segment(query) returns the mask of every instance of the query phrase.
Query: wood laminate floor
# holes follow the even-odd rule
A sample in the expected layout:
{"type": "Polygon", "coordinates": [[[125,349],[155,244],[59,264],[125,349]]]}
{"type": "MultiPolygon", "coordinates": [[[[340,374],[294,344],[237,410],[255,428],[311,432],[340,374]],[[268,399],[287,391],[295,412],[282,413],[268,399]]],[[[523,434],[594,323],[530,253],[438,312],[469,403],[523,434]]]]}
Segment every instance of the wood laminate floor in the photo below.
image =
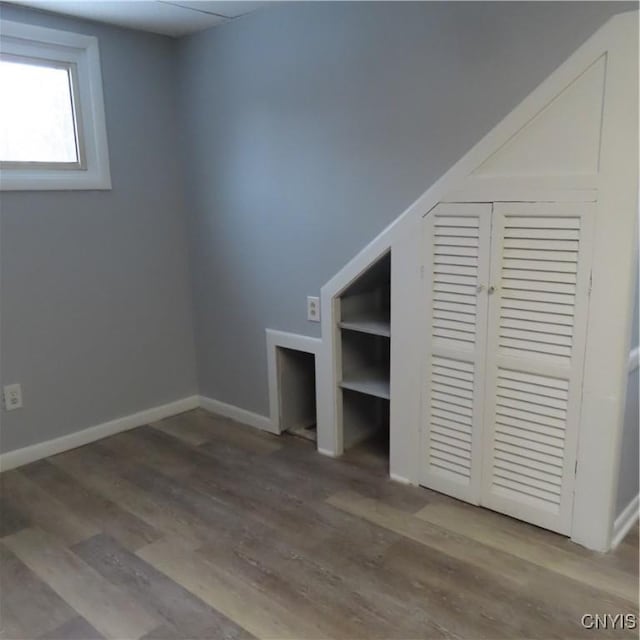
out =
{"type": "Polygon", "coordinates": [[[406,487],[389,481],[380,442],[365,444],[336,461],[317,454],[312,443],[287,435],[277,437],[196,410],[7,472],[0,475],[0,636],[7,639],[172,638],[246,639],[388,639],[436,638],[477,639],[637,637],[637,631],[585,630],[579,622],[584,614],[638,613],[638,527],[612,554],[591,553],[562,537],[424,489],[406,487]]]}

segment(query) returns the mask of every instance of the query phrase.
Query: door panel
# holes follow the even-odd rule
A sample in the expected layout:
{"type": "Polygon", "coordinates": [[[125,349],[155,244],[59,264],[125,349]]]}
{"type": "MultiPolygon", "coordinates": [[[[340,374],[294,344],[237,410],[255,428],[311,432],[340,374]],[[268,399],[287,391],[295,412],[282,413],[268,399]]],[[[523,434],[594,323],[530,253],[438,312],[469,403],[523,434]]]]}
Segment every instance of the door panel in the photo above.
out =
{"type": "Polygon", "coordinates": [[[495,203],[492,222],[492,252],[490,281],[496,290],[489,296],[486,374],[484,440],[481,502],[488,507],[562,533],[569,533],[572,506],[589,288],[593,204],[495,203]]]}
{"type": "Polygon", "coordinates": [[[424,294],[427,301],[426,326],[427,350],[423,376],[421,483],[428,487],[477,504],[480,496],[482,441],[482,408],[484,389],[484,351],[486,338],[487,304],[486,290],[489,274],[491,204],[439,204],[423,221],[424,262],[424,294]]]}

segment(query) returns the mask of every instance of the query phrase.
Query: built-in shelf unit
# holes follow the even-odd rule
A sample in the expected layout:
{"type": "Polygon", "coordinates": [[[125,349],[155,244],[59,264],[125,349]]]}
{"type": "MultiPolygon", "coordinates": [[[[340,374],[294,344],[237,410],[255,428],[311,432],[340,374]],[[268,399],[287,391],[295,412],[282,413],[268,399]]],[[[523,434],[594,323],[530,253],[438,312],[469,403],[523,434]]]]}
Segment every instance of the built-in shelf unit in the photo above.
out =
{"type": "Polygon", "coordinates": [[[339,356],[339,414],[342,424],[343,448],[346,449],[366,439],[382,428],[388,429],[390,386],[390,286],[391,266],[389,252],[367,270],[342,293],[338,301],[339,356]]]}

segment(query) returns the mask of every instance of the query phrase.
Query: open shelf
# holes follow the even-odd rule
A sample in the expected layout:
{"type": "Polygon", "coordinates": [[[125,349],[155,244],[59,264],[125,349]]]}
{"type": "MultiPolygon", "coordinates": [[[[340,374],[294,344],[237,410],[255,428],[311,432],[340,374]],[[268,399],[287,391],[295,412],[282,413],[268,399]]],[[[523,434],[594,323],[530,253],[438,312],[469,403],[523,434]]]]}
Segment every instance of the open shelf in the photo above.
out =
{"type": "Polygon", "coordinates": [[[376,310],[375,309],[368,312],[361,312],[350,317],[343,317],[339,324],[340,328],[348,330],[386,337],[390,337],[390,317],[389,310],[382,309],[376,310]]]}
{"type": "Polygon", "coordinates": [[[339,400],[341,404],[340,418],[342,422],[343,448],[346,450],[388,428],[389,424],[391,315],[390,311],[391,255],[387,253],[372,265],[343,292],[339,299],[339,313],[338,318],[341,370],[339,400]]]}
{"type": "Polygon", "coordinates": [[[388,400],[370,396],[344,388],[341,393],[341,398],[343,409],[343,447],[347,450],[377,435],[386,433],[388,440],[389,418],[389,404],[388,400]]]}
{"type": "Polygon", "coordinates": [[[341,388],[359,392],[365,394],[389,400],[390,396],[390,383],[388,370],[385,371],[382,367],[371,367],[361,369],[350,374],[346,374],[340,384],[341,388]]]}

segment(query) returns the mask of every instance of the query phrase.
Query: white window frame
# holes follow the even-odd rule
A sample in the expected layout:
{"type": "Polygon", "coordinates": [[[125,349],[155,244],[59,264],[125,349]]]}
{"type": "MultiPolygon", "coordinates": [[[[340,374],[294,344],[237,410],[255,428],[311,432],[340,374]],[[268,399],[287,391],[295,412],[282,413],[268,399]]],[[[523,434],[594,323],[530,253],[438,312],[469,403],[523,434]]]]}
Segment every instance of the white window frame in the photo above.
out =
{"type": "Polygon", "coordinates": [[[9,59],[32,60],[36,64],[68,68],[73,90],[74,117],[76,124],[77,163],[5,162],[0,167],[0,190],[111,190],[111,183],[98,42],[95,37],[3,20],[0,29],[0,55],[9,59]]]}

